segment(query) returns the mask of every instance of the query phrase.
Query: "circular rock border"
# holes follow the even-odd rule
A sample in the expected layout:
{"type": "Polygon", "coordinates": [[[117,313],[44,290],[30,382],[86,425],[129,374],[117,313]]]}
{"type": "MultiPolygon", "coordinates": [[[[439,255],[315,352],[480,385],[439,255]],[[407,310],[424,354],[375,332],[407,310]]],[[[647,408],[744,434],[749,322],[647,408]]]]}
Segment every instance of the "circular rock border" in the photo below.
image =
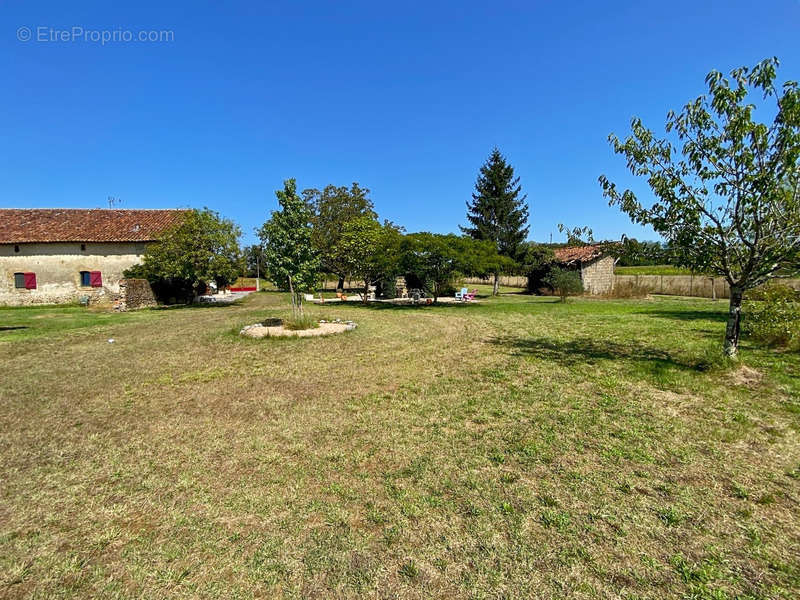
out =
{"type": "Polygon", "coordinates": [[[319,327],[310,329],[298,330],[294,330],[286,329],[283,325],[273,326],[266,326],[260,323],[245,326],[240,330],[240,335],[254,338],[273,337],[312,337],[332,335],[342,333],[353,330],[358,326],[354,321],[342,321],[338,319],[333,321],[319,320],[319,327]]]}

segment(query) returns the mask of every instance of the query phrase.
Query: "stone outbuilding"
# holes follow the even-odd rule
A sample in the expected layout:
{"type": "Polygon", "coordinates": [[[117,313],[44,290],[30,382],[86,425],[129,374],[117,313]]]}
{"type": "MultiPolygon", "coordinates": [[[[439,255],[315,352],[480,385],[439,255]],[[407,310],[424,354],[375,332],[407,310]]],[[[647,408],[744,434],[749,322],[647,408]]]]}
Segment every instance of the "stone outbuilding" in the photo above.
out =
{"type": "Polygon", "coordinates": [[[611,293],[614,286],[614,274],[615,258],[607,253],[604,249],[605,244],[595,244],[590,245],[559,248],[554,251],[556,261],[566,268],[574,269],[580,273],[584,288],[584,292],[588,294],[599,295],[611,293]]]}
{"type": "Polygon", "coordinates": [[[180,210],[58,209],[0,209],[0,305],[21,305],[75,302],[87,297],[92,301],[114,301],[118,299],[123,271],[140,262],[147,245],[156,241],[162,233],[178,223],[186,212],[180,210]]]}

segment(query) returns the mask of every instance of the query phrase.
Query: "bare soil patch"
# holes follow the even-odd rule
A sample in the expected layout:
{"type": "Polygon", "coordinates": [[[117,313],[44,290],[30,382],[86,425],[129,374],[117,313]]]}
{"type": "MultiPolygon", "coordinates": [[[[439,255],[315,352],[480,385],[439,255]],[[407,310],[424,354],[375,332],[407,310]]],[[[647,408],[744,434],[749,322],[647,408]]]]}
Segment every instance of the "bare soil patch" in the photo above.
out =
{"type": "Polygon", "coordinates": [[[742,365],[731,374],[731,380],[735,385],[750,386],[754,386],[759,384],[763,378],[763,374],[755,369],[742,365]]]}

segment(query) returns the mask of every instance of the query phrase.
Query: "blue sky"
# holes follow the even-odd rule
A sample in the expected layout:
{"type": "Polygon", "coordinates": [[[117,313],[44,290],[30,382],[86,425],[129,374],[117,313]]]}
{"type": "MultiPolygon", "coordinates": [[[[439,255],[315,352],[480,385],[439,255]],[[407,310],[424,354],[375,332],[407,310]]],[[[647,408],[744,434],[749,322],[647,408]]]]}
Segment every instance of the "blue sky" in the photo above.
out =
{"type": "Polygon", "coordinates": [[[14,2],[0,1],[0,63],[3,85],[0,94],[0,207],[104,207],[109,195],[123,199],[122,208],[210,207],[239,222],[248,241],[276,204],[274,192],[286,177],[296,177],[300,188],[357,182],[369,188],[379,214],[412,230],[457,231],[479,167],[496,144],[516,168],[531,206],[531,239],[560,239],[556,224],[590,225],[598,238],[618,238],[622,233],[652,239],[604,201],[596,178],[602,173],[649,198],[646,187],[632,179],[606,142],[609,132],[626,133],[631,115],[639,115],[652,129],[663,130],[665,112],[702,93],[705,73],[714,68],[726,71],[776,54],[782,62],[779,79],[800,79],[800,0],[749,2],[354,2],[341,0],[325,2],[14,2]],[[102,31],[172,31],[172,42],[97,42],[102,31]],[[75,41],[53,41],[64,32],[75,41]]]}

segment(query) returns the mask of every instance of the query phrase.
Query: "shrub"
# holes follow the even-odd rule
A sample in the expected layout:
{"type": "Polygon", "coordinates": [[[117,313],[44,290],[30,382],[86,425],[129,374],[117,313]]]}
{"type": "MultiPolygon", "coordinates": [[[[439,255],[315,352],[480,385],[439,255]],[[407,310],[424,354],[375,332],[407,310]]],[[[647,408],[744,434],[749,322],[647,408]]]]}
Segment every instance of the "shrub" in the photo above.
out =
{"type": "Polygon", "coordinates": [[[774,283],[766,285],[748,291],[745,296],[745,300],[759,301],[776,300],[780,300],[788,302],[800,302],[800,291],[795,290],[788,286],[774,283]]]}
{"type": "Polygon", "coordinates": [[[388,299],[392,299],[396,297],[396,278],[386,278],[376,283],[376,297],[380,297],[388,299]]]}
{"type": "Polygon", "coordinates": [[[555,266],[543,280],[553,288],[560,297],[562,302],[565,302],[568,296],[583,294],[583,286],[580,274],[576,271],[563,269],[555,266]]]}
{"type": "Polygon", "coordinates": [[[796,291],[786,286],[774,285],[768,285],[750,292],[743,306],[742,333],[756,341],[771,346],[781,346],[800,350],[800,302],[796,291]]]}

